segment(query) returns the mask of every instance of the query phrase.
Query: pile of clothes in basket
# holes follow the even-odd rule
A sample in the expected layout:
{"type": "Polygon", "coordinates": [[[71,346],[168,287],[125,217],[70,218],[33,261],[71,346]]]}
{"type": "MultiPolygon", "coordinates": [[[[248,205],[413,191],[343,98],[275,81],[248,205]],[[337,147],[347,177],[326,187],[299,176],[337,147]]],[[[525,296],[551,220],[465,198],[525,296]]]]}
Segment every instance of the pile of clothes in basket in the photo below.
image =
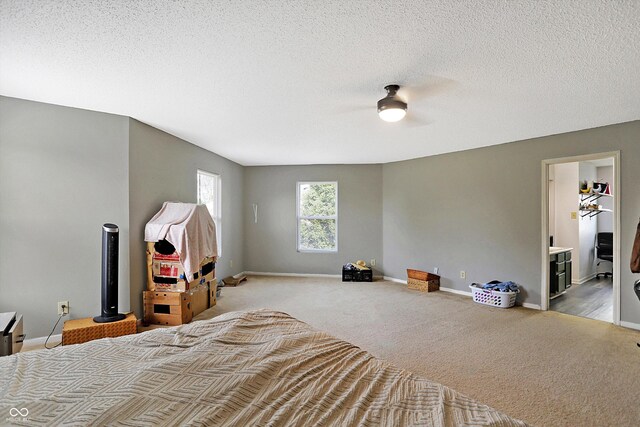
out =
{"type": "Polygon", "coordinates": [[[519,292],[519,287],[515,282],[509,281],[504,282],[499,280],[495,280],[490,282],[482,284],[474,283],[470,286],[474,302],[501,308],[510,308],[515,304],[516,298],[519,292]]]}
{"type": "Polygon", "coordinates": [[[504,282],[496,280],[494,280],[483,284],[473,283],[472,286],[488,290],[492,290],[502,292],[518,292],[519,286],[515,282],[509,281],[504,282]]]}

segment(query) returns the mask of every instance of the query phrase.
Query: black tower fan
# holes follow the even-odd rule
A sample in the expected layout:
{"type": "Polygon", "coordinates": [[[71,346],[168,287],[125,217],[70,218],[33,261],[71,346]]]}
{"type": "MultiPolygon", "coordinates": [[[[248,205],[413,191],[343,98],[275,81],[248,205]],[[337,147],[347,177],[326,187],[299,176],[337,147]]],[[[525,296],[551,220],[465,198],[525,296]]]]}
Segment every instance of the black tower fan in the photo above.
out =
{"type": "Polygon", "coordinates": [[[118,225],[108,223],[103,225],[102,230],[102,269],[101,292],[101,315],[94,317],[94,321],[100,323],[105,323],[117,321],[125,319],[125,315],[118,312],[118,260],[119,232],[118,225]]]}

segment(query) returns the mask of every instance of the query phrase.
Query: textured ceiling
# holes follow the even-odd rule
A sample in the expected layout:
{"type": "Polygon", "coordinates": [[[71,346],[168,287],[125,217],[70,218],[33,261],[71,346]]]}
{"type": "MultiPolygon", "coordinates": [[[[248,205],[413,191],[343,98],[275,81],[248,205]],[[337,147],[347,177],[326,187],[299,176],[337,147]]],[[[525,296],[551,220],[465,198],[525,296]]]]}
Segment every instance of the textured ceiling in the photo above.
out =
{"type": "Polygon", "coordinates": [[[302,1],[124,1],[0,0],[0,91],[3,95],[130,116],[243,164],[379,163],[425,156],[640,119],[640,1],[464,1],[450,0],[374,1],[316,0],[302,1]],[[385,123],[377,117],[375,106],[389,83],[405,85],[412,121],[385,123]]]}

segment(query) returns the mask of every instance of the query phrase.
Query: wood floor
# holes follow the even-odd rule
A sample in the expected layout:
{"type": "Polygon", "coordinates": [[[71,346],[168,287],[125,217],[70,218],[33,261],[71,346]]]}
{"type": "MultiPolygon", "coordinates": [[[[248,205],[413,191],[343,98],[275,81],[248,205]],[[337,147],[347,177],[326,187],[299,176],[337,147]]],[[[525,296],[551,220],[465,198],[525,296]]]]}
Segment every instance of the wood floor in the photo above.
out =
{"type": "Polygon", "coordinates": [[[605,278],[595,279],[595,278],[583,284],[575,284],[562,295],[550,301],[550,310],[572,315],[610,322],[613,322],[613,305],[612,278],[605,278]]]}

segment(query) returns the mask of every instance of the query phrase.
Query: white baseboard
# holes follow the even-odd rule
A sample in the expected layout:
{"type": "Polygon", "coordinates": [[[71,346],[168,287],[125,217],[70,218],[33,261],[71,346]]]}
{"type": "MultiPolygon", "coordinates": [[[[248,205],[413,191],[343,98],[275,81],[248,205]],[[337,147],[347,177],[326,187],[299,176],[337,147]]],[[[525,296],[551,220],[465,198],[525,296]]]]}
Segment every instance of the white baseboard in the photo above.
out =
{"type": "Polygon", "coordinates": [[[464,296],[471,297],[472,297],[472,293],[467,291],[465,291],[449,288],[443,287],[438,288],[442,291],[451,293],[464,296]]]}
{"type": "Polygon", "coordinates": [[[324,274],[302,273],[284,273],[264,272],[246,271],[240,274],[248,275],[265,276],[276,276],[299,277],[316,277],[335,278],[339,278],[343,277],[339,274],[324,274]]]}
{"type": "MultiPolygon", "coordinates": [[[[456,294],[471,297],[472,293],[470,292],[453,289],[452,288],[440,287],[439,290],[442,291],[456,294]]],[[[407,281],[388,276],[383,276],[384,280],[390,281],[396,283],[407,284],[407,281]]]]}
{"type": "Polygon", "coordinates": [[[598,273],[594,273],[584,278],[581,278],[575,283],[580,285],[585,283],[595,278],[597,274],[598,273]]]}
{"type": "Polygon", "coordinates": [[[640,330],[640,324],[636,323],[628,322],[624,321],[620,321],[620,326],[627,328],[638,330],[640,330]]]}
{"type": "MultiPolygon", "coordinates": [[[[439,290],[442,291],[456,294],[471,297],[472,293],[470,292],[458,290],[450,288],[440,287],[439,290]]],[[[383,276],[384,280],[385,280],[397,283],[407,284],[407,281],[388,276],[383,276]]]]}
{"type": "MultiPolygon", "coordinates": [[[[35,337],[37,338],[25,339],[23,343],[23,347],[31,347],[44,345],[47,339],[47,337],[35,337]]],[[[49,341],[54,343],[58,343],[62,341],[62,335],[60,334],[55,334],[57,335],[52,335],[49,339],[49,341]]]]}
{"type": "MultiPolygon", "coordinates": [[[[440,287],[439,290],[445,292],[451,293],[468,297],[472,297],[472,292],[443,287],[440,287]]],[[[523,302],[525,303],[521,303],[522,307],[532,309],[541,310],[541,306],[538,304],[529,303],[523,302]]],[[[402,280],[398,279],[388,276],[384,276],[384,280],[400,283],[406,284],[406,280],[402,280]]]]}
{"type": "Polygon", "coordinates": [[[537,310],[541,310],[541,305],[537,304],[523,302],[521,305],[525,308],[533,309],[537,310]]]}

